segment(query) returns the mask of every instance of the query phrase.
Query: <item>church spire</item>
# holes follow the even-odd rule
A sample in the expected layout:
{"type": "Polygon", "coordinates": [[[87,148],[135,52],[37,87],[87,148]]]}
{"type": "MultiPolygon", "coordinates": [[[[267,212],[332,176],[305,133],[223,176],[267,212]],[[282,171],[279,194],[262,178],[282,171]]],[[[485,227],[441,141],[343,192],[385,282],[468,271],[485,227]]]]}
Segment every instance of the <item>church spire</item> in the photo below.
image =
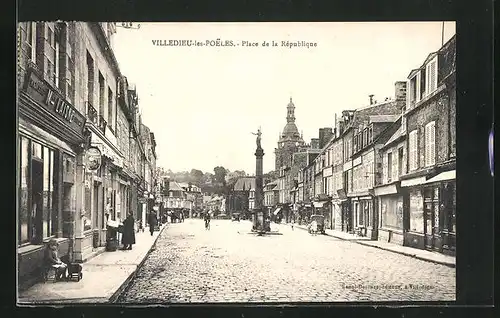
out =
{"type": "Polygon", "coordinates": [[[295,121],[294,111],[295,107],[292,101],[292,97],[290,97],[290,101],[287,107],[287,123],[294,123],[295,121]]]}

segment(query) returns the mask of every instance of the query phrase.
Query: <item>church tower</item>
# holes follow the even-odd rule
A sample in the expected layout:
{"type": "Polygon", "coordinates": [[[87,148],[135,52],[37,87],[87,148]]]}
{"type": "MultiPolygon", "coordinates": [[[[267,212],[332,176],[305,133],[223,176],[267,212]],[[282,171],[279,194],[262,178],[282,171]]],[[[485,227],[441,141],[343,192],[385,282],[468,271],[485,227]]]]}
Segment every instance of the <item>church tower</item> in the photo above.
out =
{"type": "Polygon", "coordinates": [[[300,148],[305,146],[305,144],[300,133],[295,123],[295,106],[290,96],[290,101],[287,106],[286,124],[279,138],[278,142],[278,146],[275,150],[275,171],[279,170],[283,166],[290,166],[292,158],[293,153],[298,152],[300,148]]]}

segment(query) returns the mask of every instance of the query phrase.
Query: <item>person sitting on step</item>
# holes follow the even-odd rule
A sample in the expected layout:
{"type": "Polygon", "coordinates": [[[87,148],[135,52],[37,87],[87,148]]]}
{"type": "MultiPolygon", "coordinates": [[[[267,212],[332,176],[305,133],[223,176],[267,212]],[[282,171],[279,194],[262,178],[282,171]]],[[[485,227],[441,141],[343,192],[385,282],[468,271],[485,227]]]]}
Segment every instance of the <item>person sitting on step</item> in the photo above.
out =
{"type": "Polygon", "coordinates": [[[67,265],[63,262],[61,260],[58,256],[58,243],[55,239],[51,239],[48,243],[45,252],[45,261],[47,266],[55,269],[56,280],[66,279],[66,275],[67,265]]]}

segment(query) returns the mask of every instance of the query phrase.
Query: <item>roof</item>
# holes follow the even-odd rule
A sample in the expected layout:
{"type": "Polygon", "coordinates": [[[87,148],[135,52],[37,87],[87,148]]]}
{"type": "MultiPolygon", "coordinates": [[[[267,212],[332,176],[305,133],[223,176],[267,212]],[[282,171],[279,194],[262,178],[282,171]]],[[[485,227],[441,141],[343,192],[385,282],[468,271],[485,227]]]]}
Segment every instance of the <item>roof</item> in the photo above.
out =
{"type": "Polygon", "coordinates": [[[179,185],[180,184],[174,181],[170,181],[169,184],[169,190],[172,191],[184,191],[184,189],[179,185]]]}
{"type": "Polygon", "coordinates": [[[371,115],[373,116],[369,116],[369,121],[372,123],[391,123],[396,121],[400,116],[401,115],[371,115]]]}
{"type": "Polygon", "coordinates": [[[234,191],[247,191],[251,189],[251,188],[255,188],[255,177],[243,177],[238,179],[233,188],[234,191]]]}
{"type": "Polygon", "coordinates": [[[390,145],[400,138],[405,136],[407,135],[403,133],[403,127],[400,125],[396,132],[395,132],[383,146],[382,148],[388,147],[390,145]]]}

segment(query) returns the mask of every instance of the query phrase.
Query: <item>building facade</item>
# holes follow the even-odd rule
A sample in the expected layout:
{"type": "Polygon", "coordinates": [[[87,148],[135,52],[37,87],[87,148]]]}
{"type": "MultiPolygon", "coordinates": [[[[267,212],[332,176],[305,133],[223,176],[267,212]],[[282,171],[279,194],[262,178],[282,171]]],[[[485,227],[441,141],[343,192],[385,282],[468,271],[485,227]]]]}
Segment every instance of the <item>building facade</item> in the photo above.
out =
{"type": "Polygon", "coordinates": [[[84,262],[106,246],[109,236],[107,229],[108,221],[124,219],[129,210],[130,194],[130,176],[125,171],[130,158],[138,155],[130,150],[130,132],[133,107],[121,102],[129,97],[129,92],[121,85],[123,77],[111,47],[115,27],[114,23],[58,22],[26,22],[18,24],[18,75],[17,80],[19,88],[19,165],[18,253],[20,285],[29,285],[40,276],[36,274],[42,261],[44,245],[51,238],[59,240],[61,256],[76,262],[84,262]],[[95,171],[88,166],[86,153],[92,146],[100,151],[100,168],[95,171]]]}
{"type": "Polygon", "coordinates": [[[407,170],[401,177],[401,186],[408,195],[407,213],[407,231],[405,231],[404,244],[413,247],[438,251],[451,254],[455,254],[456,226],[456,184],[455,177],[456,155],[456,88],[455,84],[456,58],[456,38],[455,36],[436,52],[431,53],[418,69],[412,70],[408,78],[408,88],[409,92],[406,108],[403,115],[403,128],[406,134],[407,164],[407,170]]]}

